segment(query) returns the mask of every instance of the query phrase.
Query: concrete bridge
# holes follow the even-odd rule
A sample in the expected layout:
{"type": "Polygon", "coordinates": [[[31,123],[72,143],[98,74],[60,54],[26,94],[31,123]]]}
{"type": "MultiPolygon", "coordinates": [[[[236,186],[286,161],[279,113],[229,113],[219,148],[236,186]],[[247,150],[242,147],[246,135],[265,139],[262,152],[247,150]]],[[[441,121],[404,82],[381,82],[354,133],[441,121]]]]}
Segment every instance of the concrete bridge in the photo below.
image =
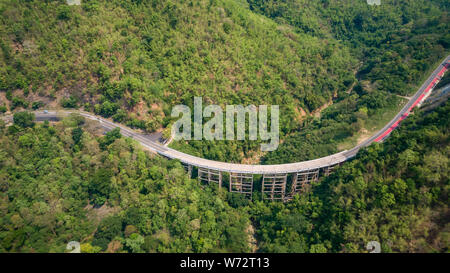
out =
{"type": "MultiPolygon", "coordinates": [[[[83,111],[43,111],[35,112],[37,121],[52,120],[58,119],[62,116],[76,112],[87,119],[99,121],[104,129],[109,130],[120,128],[122,135],[133,138],[145,148],[170,159],[180,160],[187,172],[191,175],[194,166],[197,170],[198,180],[210,184],[216,182],[221,189],[225,173],[228,178],[228,188],[230,192],[237,192],[251,198],[254,187],[254,175],[262,175],[261,193],[264,199],[287,201],[295,195],[305,191],[311,183],[317,181],[319,177],[329,175],[335,167],[354,157],[360,149],[369,145],[373,142],[379,142],[384,140],[410,112],[415,106],[419,105],[429,94],[442,77],[450,65],[450,55],[436,68],[415,94],[395,117],[383,128],[371,137],[350,150],[346,150],[332,155],[312,160],[287,164],[265,165],[257,165],[239,164],[215,161],[193,156],[167,147],[156,141],[147,135],[138,133],[127,127],[98,116],[83,111]]],[[[6,116],[5,120],[12,120],[12,116],[6,116]]]]}

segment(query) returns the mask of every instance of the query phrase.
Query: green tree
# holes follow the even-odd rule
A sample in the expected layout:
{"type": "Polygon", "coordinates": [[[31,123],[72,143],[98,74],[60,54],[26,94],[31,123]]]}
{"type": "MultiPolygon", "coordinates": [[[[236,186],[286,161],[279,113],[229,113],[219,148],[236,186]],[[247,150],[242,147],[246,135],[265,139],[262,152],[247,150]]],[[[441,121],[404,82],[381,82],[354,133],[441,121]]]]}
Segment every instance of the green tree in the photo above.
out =
{"type": "Polygon", "coordinates": [[[94,204],[99,206],[104,204],[108,198],[110,193],[112,189],[111,185],[111,181],[112,173],[110,169],[101,169],[97,170],[89,184],[89,192],[91,199],[94,204]]]}
{"type": "Polygon", "coordinates": [[[118,127],[117,127],[107,133],[106,134],[100,141],[100,145],[101,149],[105,150],[107,146],[108,146],[113,143],[116,139],[120,139],[122,136],[120,132],[120,128],[118,127]]]}
{"type": "Polygon", "coordinates": [[[132,233],[129,238],[125,239],[125,245],[129,248],[130,248],[133,253],[137,253],[142,252],[142,248],[141,248],[145,241],[143,237],[140,235],[136,233],[132,233]]]}
{"type": "Polygon", "coordinates": [[[77,127],[72,130],[72,138],[74,142],[74,146],[75,145],[81,144],[80,143],[83,133],[83,129],[79,127],[77,127]]]}
{"type": "Polygon", "coordinates": [[[14,124],[18,126],[23,128],[32,127],[35,125],[34,121],[35,117],[36,116],[32,113],[24,111],[25,112],[19,112],[14,114],[13,118],[14,124]]]}

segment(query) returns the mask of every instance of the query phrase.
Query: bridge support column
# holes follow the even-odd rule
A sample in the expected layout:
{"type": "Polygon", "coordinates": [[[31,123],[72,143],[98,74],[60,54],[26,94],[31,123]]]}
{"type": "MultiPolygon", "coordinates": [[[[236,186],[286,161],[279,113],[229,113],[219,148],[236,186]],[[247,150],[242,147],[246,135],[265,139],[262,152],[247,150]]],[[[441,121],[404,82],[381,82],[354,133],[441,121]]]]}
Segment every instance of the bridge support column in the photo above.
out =
{"type": "Polygon", "coordinates": [[[335,164],[335,165],[328,166],[323,168],[323,172],[325,176],[329,176],[333,171],[335,167],[339,166],[339,164],[335,164]]]}
{"type": "Polygon", "coordinates": [[[263,176],[262,187],[262,193],[263,199],[269,199],[273,201],[276,200],[280,200],[284,201],[285,199],[285,193],[287,178],[287,174],[264,174],[263,176]]]}
{"type": "Polygon", "coordinates": [[[187,173],[190,179],[192,176],[192,169],[193,169],[192,165],[190,165],[182,163],[183,166],[187,173]]]}
{"type": "Polygon", "coordinates": [[[295,173],[293,177],[293,181],[291,189],[291,194],[292,196],[298,193],[300,193],[305,192],[312,182],[316,182],[317,181],[319,177],[319,173],[320,169],[315,169],[306,171],[303,172],[295,173]]]}
{"type": "Polygon", "coordinates": [[[253,175],[251,174],[239,173],[229,173],[230,176],[229,191],[232,192],[244,194],[251,199],[252,199],[253,184],[253,175]]]}
{"type": "Polygon", "coordinates": [[[219,171],[203,168],[199,167],[198,170],[198,179],[200,182],[203,181],[208,183],[209,185],[212,181],[214,183],[218,183],[220,189],[222,185],[222,173],[219,171]]]}

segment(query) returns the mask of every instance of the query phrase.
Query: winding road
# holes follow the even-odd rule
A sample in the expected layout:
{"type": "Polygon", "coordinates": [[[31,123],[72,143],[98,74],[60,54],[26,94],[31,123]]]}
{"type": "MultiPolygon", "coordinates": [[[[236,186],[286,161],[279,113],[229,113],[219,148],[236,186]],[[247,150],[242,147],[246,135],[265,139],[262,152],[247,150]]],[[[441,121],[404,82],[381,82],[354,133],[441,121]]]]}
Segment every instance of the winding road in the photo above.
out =
{"type": "MultiPolygon", "coordinates": [[[[145,148],[171,159],[177,159],[187,165],[222,172],[249,174],[281,174],[298,173],[337,165],[354,157],[360,149],[369,145],[373,142],[379,142],[384,140],[399,124],[403,119],[407,117],[413,108],[421,103],[429,94],[450,66],[450,56],[447,57],[433,72],[415,94],[395,117],[384,127],[374,135],[350,150],[346,150],[332,155],[312,160],[294,163],[271,165],[255,165],[228,163],[210,160],[190,155],[167,147],[159,143],[154,137],[139,133],[127,127],[89,113],[81,111],[39,111],[35,112],[37,121],[52,120],[56,120],[63,116],[73,113],[77,113],[88,119],[99,121],[103,128],[110,130],[119,127],[122,135],[133,138],[137,141],[145,148]]],[[[13,117],[9,116],[4,118],[11,121],[13,117]]]]}

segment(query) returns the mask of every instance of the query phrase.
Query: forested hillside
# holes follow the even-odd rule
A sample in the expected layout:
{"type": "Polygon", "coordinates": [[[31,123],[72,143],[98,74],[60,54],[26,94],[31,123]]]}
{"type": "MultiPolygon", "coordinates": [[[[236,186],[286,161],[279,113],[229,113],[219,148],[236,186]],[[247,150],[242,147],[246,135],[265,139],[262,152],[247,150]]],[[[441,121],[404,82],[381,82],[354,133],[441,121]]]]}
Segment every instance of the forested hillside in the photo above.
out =
{"type": "Polygon", "coordinates": [[[317,108],[329,100],[333,94],[353,82],[353,74],[347,68],[355,66],[355,61],[349,54],[348,50],[334,40],[325,43],[320,39],[304,34],[297,33],[288,27],[278,25],[269,19],[253,13],[240,1],[112,1],[92,0],[82,1],[82,6],[67,6],[64,1],[36,1],[2,0],[0,8],[1,18],[0,32],[2,52],[0,62],[2,75],[0,89],[5,93],[9,108],[30,107],[35,100],[51,103],[50,99],[57,99],[57,105],[65,107],[83,107],[88,110],[133,126],[151,131],[168,124],[172,107],[179,103],[193,105],[193,95],[204,96],[205,103],[228,104],[278,104],[284,107],[283,127],[288,132],[291,128],[290,122],[295,116],[295,108],[302,107],[309,111],[317,108]]]}
{"type": "MultiPolygon", "coordinates": [[[[117,129],[107,133],[96,123],[74,115],[57,122],[35,123],[32,110],[75,108],[88,111],[145,132],[163,131],[166,138],[175,119],[170,116],[172,108],[179,103],[193,107],[193,96],[203,96],[203,105],[280,105],[280,147],[271,153],[259,152],[259,141],[174,141],[170,145],[177,150],[215,160],[253,164],[271,164],[295,162],[326,156],[351,147],[367,138],[390,120],[439,62],[450,53],[450,35],[449,4],[447,0],[381,0],[381,6],[369,6],[366,0],[85,0],[80,5],[68,6],[65,0],[0,0],[0,113],[14,114],[13,124],[6,124],[0,118],[0,252],[64,252],[68,241],[79,241],[83,252],[364,252],[369,241],[380,241],[383,252],[448,252],[450,244],[449,181],[449,102],[426,112],[417,108],[384,143],[375,143],[341,166],[331,175],[314,184],[309,191],[286,203],[261,201],[261,177],[256,175],[253,200],[189,178],[181,164],[145,151],[134,140],[123,137],[117,129]]],[[[439,88],[450,82],[448,71],[439,88]]]]}
{"type": "Polygon", "coordinates": [[[324,41],[337,40],[349,50],[353,58],[359,61],[356,67],[349,67],[356,79],[337,92],[336,96],[321,108],[312,115],[303,115],[299,123],[296,119],[291,122],[293,130],[281,127],[283,142],[276,151],[264,155],[248,152],[258,146],[230,149],[236,144],[225,142],[221,145],[204,141],[200,142],[190,141],[190,147],[176,143],[173,147],[194,154],[220,160],[237,162],[247,157],[255,157],[252,163],[260,161],[264,164],[296,162],[325,156],[351,147],[364,140],[379,129],[392,118],[406,101],[397,95],[410,95],[415,92],[432,68],[445,56],[449,54],[450,36],[450,26],[447,1],[426,1],[422,0],[404,1],[385,1],[379,6],[369,6],[366,1],[358,0],[335,1],[331,0],[321,1],[297,0],[280,1],[264,0],[248,0],[250,10],[273,19],[278,25],[289,26],[297,34],[306,34],[324,41]],[[234,152],[242,150],[242,154],[234,152]]]}
{"type": "Polygon", "coordinates": [[[82,252],[236,252],[249,251],[248,236],[240,231],[247,229],[249,223],[248,216],[239,209],[232,209],[215,190],[187,177],[179,162],[169,161],[143,151],[130,139],[121,138],[115,130],[100,138],[91,134],[93,127],[76,116],[54,125],[36,124],[30,119],[34,116],[20,113],[14,116],[15,125],[6,128],[0,119],[0,186],[0,252],[63,252],[69,241],[80,241],[82,252]]]}
{"type": "Polygon", "coordinates": [[[358,79],[363,80],[368,80],[373,88],[403,95],[410,94],[418,79],[423,78],[423,72],[432,67],[433,65],[450,45],[448,9],[448,1],[442,0],[422,0],[404,1],[384,0],[380,6],[368,6],[367,1],[355,0],[326,0],[320,1],[298,0],[277,1],[269,0],[248,0],[251,9],[274,19],[278,22],[285,22],[294,26],[298,33],[313,33],[314,36],[325,37],[330,34],[345,43],[363,63],[358,72],[358,79]]]}
{"type": "Polygon", "coordinates": [[[448,8],[443,1],[384,1],[382,6],[370,6],[360,0],[332,1],[310,1],[300,0],[278,1],[235,0],[171,1],[124,1],[86,0],[79,6],[67,6],[64,1],[42,1],[0,0],[0,7],[0,85],[1,111],[47,108],[80,108],[146,131],[170,129],[172,107],[180,103],[192,106],[194,96],[202,96],[205,104],[280,105],[280,127],[283,143],[278,151],[264,155],[258,153],[259,142],[196,141],[173,143],[174,147],[193,154],[224,161],[241,162],[244,158],[265,163],[298,161],[323,156],[355,144],[362,137],[375,130],[404,102],[393,94],[410,94],[429,69],[448,52],[448,8]]]}
{"type": "Polygon", "coordinates": [[[380,241],[383,252],[446,252],[449,245],[448,201],[449,175],[449,102],[434,112],[417,113],[410,118],[383,144],[375,144],[360,153],[357,158],[337,169],[335,173],[314,185],[310,191],[286,203],[260,201],[260,195],[255,192],[253,203],[239,195],[218,191],[214,185],[201,185],[197,180],[189,179],[179,163],[161,158],[143,151],[130,139],[121,138],[117,131],[112,131],[105,136],[97,137],[89,132],[95,131],[95,126],[75,116],[53,125],[47,123],[34,124],[31,114],[15,114],[13,126],[0,125],[0,252],[62,252],[69,240],[81,241],[83,252],[246,252],[253,250],[251,229],[255,229],[257,252],[363,252],[368,241],[380,241]]]}
{"type": "Polygon", "coordinates": [[[450,103],[443,105],[434,112],[417,113],[408,118],[383,144],[374,144],[362,152],[353,160],[338,168],[336,172],[315,185],[309,193],[286,204],[255,202],[251,211],[260,244],[260,251],[276,252],[366,252],[366,244],[371,241],[379,241],[383,252],[448,252],[450,244],[449,237],[450,231],[448,202],[449,198],[450,168],[449,170],[450,142],[449,135],[450,121],[449,117],[450,103]]]}
{"type": "Polygon", "coordinates": [[[368,6],[366,1],[352,0],[341,1],[333,0],[319,1],[297,0],[280,1],[262,0],[249,0],[250,8],[256,12],[264,14],[278,22],[292,25],[298,33],[312,33],[317,37],[334,37],[342,42],[360,62],[356,76],[358,80],[349,94],[337,98],[334,105],[324,110],[320,118],[303,124],[298,131],[289,136],[279,149],[266,155],[262,161],[268,164],[292,162],[315,158],[350,148],[382,127],[406,101],[390,94],[411,95],[428,75],[427,74],[444,56],[448,55],[450,42],[450,24],[448,14],[448,1],[428,1],[424,0],[402,1],[382,1],[381,6],[368,6]]]}

